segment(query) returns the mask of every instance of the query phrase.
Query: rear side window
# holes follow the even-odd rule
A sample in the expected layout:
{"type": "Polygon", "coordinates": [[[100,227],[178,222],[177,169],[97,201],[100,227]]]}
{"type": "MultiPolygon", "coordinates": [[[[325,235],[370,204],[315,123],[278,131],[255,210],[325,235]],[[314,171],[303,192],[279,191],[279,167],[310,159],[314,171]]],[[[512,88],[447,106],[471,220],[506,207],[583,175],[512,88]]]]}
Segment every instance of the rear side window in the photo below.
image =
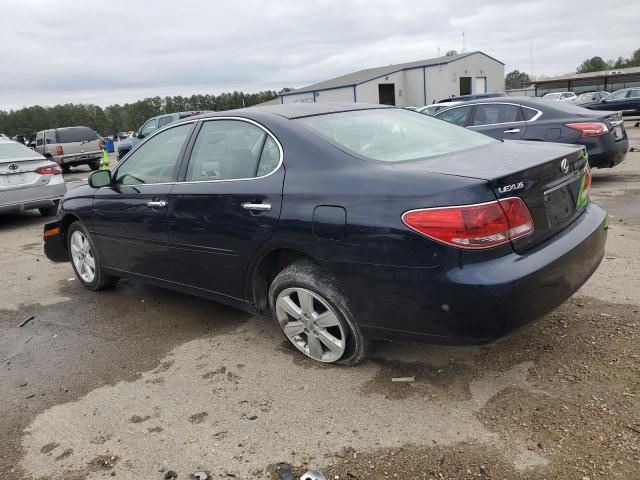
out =
{"type": "Polygon", "coordinates": [[[172,122],[173,120],[172,116],[166,116],[158,119],[158,129],[159,129],[172,122]]]}
{"type": "Polygon", "coordinates": [[[279,148],[264,130],[248,122],[233,120],[215,120],[204,123],[195,142],[187,170],[186,181],[208,181],[252,178],[265,175],[274,170],[279,165],[280,153],[279,148]]]}
{"type": "Polygon", "coordinates": [[[456,125],[462,126],[466,125],[471,109],[470,105],[463,107],[457,107],[447,110],[440,112],[436,115],[437,118],[443,120],[456,125]]]}
{"type": "Polygon", "coordinates": [[[526,107],[522,107],[522,111],[524,116],[524,119],[528,121],[532,120],[539,112],[537,110],[530,108],[526,107]]]}
{"type": "Polygon", "coordinates": [[[640,98],[640,89],[634,89],[629,91],[629,94],[627,98],[640,98]]]}
{"type": "Polygon", "coordinates": [[[476,126],[506,123],[510,123],[520,121],[520,107],[515,105],[501,104],[477,104],[472,125],[476,126]]]}
{"type": "Polygon", "coordinates": [[[97,133],[93,130],[87,127],[68,127],[70,128],[57,129],[58,143],[68,143],[88,141],[93,141],[99,138],[97,133]]]}

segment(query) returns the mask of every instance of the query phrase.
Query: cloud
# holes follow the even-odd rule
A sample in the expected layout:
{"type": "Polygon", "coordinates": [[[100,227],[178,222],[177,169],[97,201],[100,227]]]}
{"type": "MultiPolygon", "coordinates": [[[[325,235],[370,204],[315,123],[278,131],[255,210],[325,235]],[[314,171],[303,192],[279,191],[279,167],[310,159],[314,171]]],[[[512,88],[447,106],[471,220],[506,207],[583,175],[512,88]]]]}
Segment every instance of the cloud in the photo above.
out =
{"type": "Polygon", "coordinates": [[[639,45],[630,45],[640,21],[640,6],[632,2],[619,9],[604,9],[598,1],[565,1],[561,6],[551,0],[474,2],[462,0],[453,4],[444,0],[345,1],[319,0],[312,2],[273,0],[214,1],[198,0],[113,1],[33,0],[3,0],[0,22],[0,43],[3,47],[0,65],[0,109],[28,105],[67,102],[122,103],[153,95],[212,93],[240,89],[247,91],[302,86],[359,69],[433,57],[450,49],[461,49],[464,29],[467,50],[481,50],[507,63],[507,69],[530,70],[530,47],[533,40],[533,73],[549,75],[571,72],[586,58],[598,54],[606,59],[630,55],[639,45]]]}

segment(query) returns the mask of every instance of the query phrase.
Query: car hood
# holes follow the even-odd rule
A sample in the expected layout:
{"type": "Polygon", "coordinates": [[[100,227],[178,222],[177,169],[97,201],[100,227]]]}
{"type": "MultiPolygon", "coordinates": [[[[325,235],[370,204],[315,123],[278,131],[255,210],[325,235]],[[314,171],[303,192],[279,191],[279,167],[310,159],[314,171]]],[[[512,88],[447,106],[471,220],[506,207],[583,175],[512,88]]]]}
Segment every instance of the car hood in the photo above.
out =
{"type": "Polygon", "coordinates": [[[92,187],[87,184],[82,185],[67,191],[63,198],[63,202],[74,198],[91,197],[95,194],[96,189],[92,187]]]}

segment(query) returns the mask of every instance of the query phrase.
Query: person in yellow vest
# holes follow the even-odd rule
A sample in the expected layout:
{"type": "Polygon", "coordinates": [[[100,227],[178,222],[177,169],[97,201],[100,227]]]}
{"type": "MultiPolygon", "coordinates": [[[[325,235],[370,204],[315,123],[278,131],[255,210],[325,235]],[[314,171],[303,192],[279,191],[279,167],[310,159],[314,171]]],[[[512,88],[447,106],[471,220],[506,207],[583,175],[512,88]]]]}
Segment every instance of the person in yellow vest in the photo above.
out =
{"type": "Polygon", "coordinates": [[[100,169],[103,170],[108,170],[110,162],[109,157],[105,148],[103,148],[102,151],[102,159],[100,163],[100,169]]]}

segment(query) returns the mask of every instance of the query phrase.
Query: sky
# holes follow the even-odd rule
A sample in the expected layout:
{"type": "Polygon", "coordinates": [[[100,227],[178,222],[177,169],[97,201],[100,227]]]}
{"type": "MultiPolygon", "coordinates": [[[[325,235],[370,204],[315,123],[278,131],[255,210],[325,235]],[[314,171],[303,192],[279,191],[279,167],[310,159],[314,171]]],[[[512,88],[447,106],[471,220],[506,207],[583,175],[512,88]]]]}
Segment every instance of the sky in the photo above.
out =
{"type": "Polygon", "coordinates": [[[462,51],[464,30],[465,51],[481,50],[505,63],[505,73],[515,69],[531,72],[531,41],[533,45],[533,74],[551,76],[573,72],[584,59],[597,55],[607,59],[630,56],[640,45],[640,0],[630,0],[611,9],[598,0],[533,1],[361,0],[208,0],[0,0],[0,111],[37,104],[92,103],[102,106],[130,102],[150,96],[213,94],[236,90],[251,92],[303,86],[360,69],[431,58],[452,49],[462,51]]]}

